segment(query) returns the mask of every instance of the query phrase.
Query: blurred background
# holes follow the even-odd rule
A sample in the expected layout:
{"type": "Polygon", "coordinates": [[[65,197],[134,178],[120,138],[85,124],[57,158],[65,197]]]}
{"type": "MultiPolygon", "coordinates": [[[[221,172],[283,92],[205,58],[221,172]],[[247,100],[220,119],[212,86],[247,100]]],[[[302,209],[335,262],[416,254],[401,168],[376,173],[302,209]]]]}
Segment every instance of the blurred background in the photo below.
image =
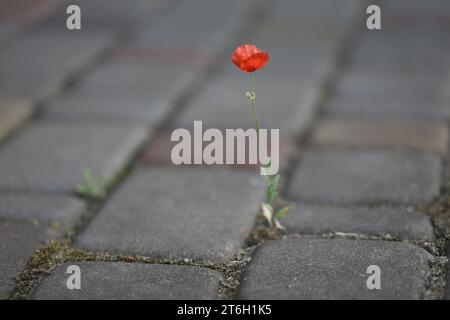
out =
{"type": "MultiPolygon", "coordinates": [[[[280,128],[283,196],[286,200],[301,203],[305,201],[334,202],[333,188],[348,187],[350,196],[337,199],[347,204],[390,203],[408,206],[418,200],[428,203],[439,194],[441,163],[446,163],[448,139],[449,94],[448,75],[450,58],[450,2],[443,0],[389,0],[385,1],[335,0],[222,0],[135,0],[127,2],[116,0],[0,0],[0,244],[0,298],[8,297],[17,287],[13,279],[24,271],[32,254],[51,240],[76,237],[83,216],[95,216],[98,212],[88,209],[93,199],[79,188],[89,182],[89,176],[111,190],[127,182],[128,175],[136,170],[170,167],[171,131],[177,128],[193,129],[193,120],[202,120],[204,128],[248,128],[254,125],[245,93],[250,87],[250,75],[240,71],[230,61],[235,48],[244,43],[253,43],[271,56],[270,64],[256,73],[256,98],[258,112],[264,128],[280,128]],[[390,180],[376,181],[376,190],[368,188],[370,194],[354,200],[351,196],[359,184],[369,183],[380,172],[368,172],[356,162],[356,178],[346,177],[345,182],[325,177],[315,179],[301,173],[301,154],[307,148],[350,150],[411,150],[430,155],[433,160],[422,163],[418,174],[410,179],[412,196],[378,196],[377,190],[393,185],[390,180]],[[366,8],[371,3],[381,7],[381,30],[368,30],[366,8]],[[81,30],[67,30],[66,21],[70,15],[65,10],[74,3],[81,8],[81,30]],[[430,173],[422,184],[422,172],[430,173]],[[311,185],[313,191],[301,193],[311,185]]],[[[409,154],[400,160],[408,167],[409,154]]],[[[251,226],[255,215],[246,223],[251,226]]],[[[389,168],[394,176],[397,170],[389,168]]]]}

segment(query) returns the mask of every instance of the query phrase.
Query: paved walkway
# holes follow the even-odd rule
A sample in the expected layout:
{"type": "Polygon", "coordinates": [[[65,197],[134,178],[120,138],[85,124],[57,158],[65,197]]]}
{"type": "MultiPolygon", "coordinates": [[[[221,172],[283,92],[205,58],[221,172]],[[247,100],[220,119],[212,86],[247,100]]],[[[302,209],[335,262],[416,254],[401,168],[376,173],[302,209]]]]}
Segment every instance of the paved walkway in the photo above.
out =
{"type": "Polygon", "coordinates": [[[450,235],[448,148],[450,25],[450,2],[441,0],[419,1],[382,1],[382,31],[368,31],[365,27],[365,5],[360,0],[303,0],[299,1],[239,0],[216,1],[136,0],[127,8],[121,0],[38,1],[4,1],[0,7],[0,299],[90,298],[183,299],[298,299],[448,299],[446,243],[450,235]],[[170,161],[170,132],[177,127],[193,128],[193,120],[203,120],[204,126],[219,128],[251,127],[252,123],[243,92],[250,80],[230,63],[231,52],[241,43],[254,43],[271,53],[272,61],[256,76],[257,105],[264,127],[281,129],[283,199],[291,205],[291,213],[281,222],[287,229],[279,234],[268,233],[258,208],[265,196],[264,183],[252,167],[173,166],[170,161]],[[98,200],[76,192],[87,168],[109,192],[98,200]],[[65,7],[75,2],[82,8],[82,32],[65,29],[65,7]],[[81,290],[68,290],[66,283],[70,264],[81,268],[81,290]],[[367,288],[371,265],[381,269],[381,289],[367,288]]]}

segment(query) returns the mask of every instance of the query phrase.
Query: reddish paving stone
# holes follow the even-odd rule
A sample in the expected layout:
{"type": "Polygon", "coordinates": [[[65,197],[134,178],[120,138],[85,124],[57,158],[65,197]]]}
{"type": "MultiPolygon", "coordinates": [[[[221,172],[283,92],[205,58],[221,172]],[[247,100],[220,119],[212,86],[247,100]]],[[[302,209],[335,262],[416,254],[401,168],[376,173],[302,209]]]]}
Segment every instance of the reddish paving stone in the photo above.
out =
{"type": "Polygon", "coordinates": [[[48,17],[51,13],[57,6],[59,2],[58,0],[2,0],[0,3],[0,21],[5,21],[17,23],[21,24],[26,23],[26,24],[41,21],[48,17]]]}
{"type": "MultiPolygon", "coordinates": [[[[143,166],[166,165],[173,165],[171,157],[172,148],[179,142],[172,142],[171,137],[169,133],[163,133],[154,137],[152,140],[144,150],[139,158],[138,162],[143,166]]],[[[285,139],[280,141],[280,169],[287,165],[290,159],[296,155],[296,149],[293,141],[285,139]]],[[[242,165],[237,164],[233,165],[219,165],[235,169],[254,170],[258,170],[259,167],[255,165],[242,165]]],[[[248,145],[246,145],[246,159],[248,159],[248,145]]],[[[224,152],[223,150],[224,157],[226,157],[225,142],[224,140],[224,152]]],[[[191,164],[193,161],[193,150],[192,152],[191,164]]],[[[207,143],[203,143],[203,147],[207,145],[207,143]]],[[[235,153],[235,163],[237,163],[235,153]]]]}
{"type": "Polygon", "coordinates": [[[140,164],[148,166],[157,165],[172,165],[171,156],[171,151],[173,147],[177,143],[170,141],[170,134],[166,133],[162,133],[154,137],[144,150],[138,160],[140,164]]]}
{"type": "Polygon", "coordinates": [[[25,101],[20,101],[0,101],[0,141],[4,138],[27,119],[32,113],[32,105],[25,101]]]}
{"type": "Polygon", "coordinates": [[[396,147],[405,147],[434,152],[444,155],[448,152],[448,128],[444,123],[420,122],[389,122],[349,121],[329,120],[321,122],[313,133],[311,140],[313,144],[324,146],[364,147],[371,148],[396,147]]]}

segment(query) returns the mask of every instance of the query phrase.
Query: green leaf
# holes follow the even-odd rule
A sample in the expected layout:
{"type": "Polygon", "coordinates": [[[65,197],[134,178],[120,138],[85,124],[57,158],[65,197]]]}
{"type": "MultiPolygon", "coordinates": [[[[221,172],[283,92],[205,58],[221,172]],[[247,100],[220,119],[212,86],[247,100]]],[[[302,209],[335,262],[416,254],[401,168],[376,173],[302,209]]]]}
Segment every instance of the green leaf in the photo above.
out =
{"type": "Polygon", "coordinates": [[[268,193],[269,203],[272,204],[274,200],[278,195],[279,194],[278,192],[280,177],[281,176],[277,175],[271,181],[269,186],[268,193]]]}
{"type": "Polygon", "coordinates": [[[276,212],[275,216],[280,219],[285,217],[288,213],[289,211],[289,207],[285,207],[281,209],[280,209],[276,212]]]}

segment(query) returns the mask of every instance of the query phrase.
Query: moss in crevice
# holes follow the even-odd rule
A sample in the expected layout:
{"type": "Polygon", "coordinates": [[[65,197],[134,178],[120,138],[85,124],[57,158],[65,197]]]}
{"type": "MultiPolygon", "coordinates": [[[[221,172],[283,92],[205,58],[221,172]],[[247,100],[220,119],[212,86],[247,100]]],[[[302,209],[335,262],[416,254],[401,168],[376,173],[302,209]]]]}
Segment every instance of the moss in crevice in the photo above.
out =
{"type": "Polygon", "coordinates": [[[92,256],[86,256],[83,252],[79,252],[70,247],[70,242],[66,239],[61,241],[53,241],[48,246],[38,250],[32,257],[25,270],[16,280],[16,288],[9,297],[12,299],[23,299],[27,298],[37,283],[55,267],[71,258],[84,259],[92,259],[92,256]]]}
{"type": "Polygon", "coordinates": [[[161,264],[199,267],[211,269],[220,272],[222,276],[219,291],[219,296],[223,299],[231,298],[233,291],[239,283],[237,278],[250,258],[247,250],[241,251],[236,259],[225,263],[220,263],[187,259],[167,259],[153,258],[135,255],[125,255],[105,253],[98,253],[72,248],[70,240],[58,240],[52,242],[47,246],[37,251],[30,260],[25,271],[16,278],[16,288],[10,296],[10,299],[28,299],[37,285],[55,268],[66,262],[73,261],[119,262],[132,263],[161,264]]]}
{"type": "Polygon", "coordinates": [[[240,284],[241,277],[248,263],[250,262],[252,253],[256,247],[248,247],[245,249],[240,251],[235,260],[229,261],[223,265],[221,265],[219,270],[222,274],[222,277],[219,288],[219,299],[231,299],[235,297],[238,288],[240,284]]]}

